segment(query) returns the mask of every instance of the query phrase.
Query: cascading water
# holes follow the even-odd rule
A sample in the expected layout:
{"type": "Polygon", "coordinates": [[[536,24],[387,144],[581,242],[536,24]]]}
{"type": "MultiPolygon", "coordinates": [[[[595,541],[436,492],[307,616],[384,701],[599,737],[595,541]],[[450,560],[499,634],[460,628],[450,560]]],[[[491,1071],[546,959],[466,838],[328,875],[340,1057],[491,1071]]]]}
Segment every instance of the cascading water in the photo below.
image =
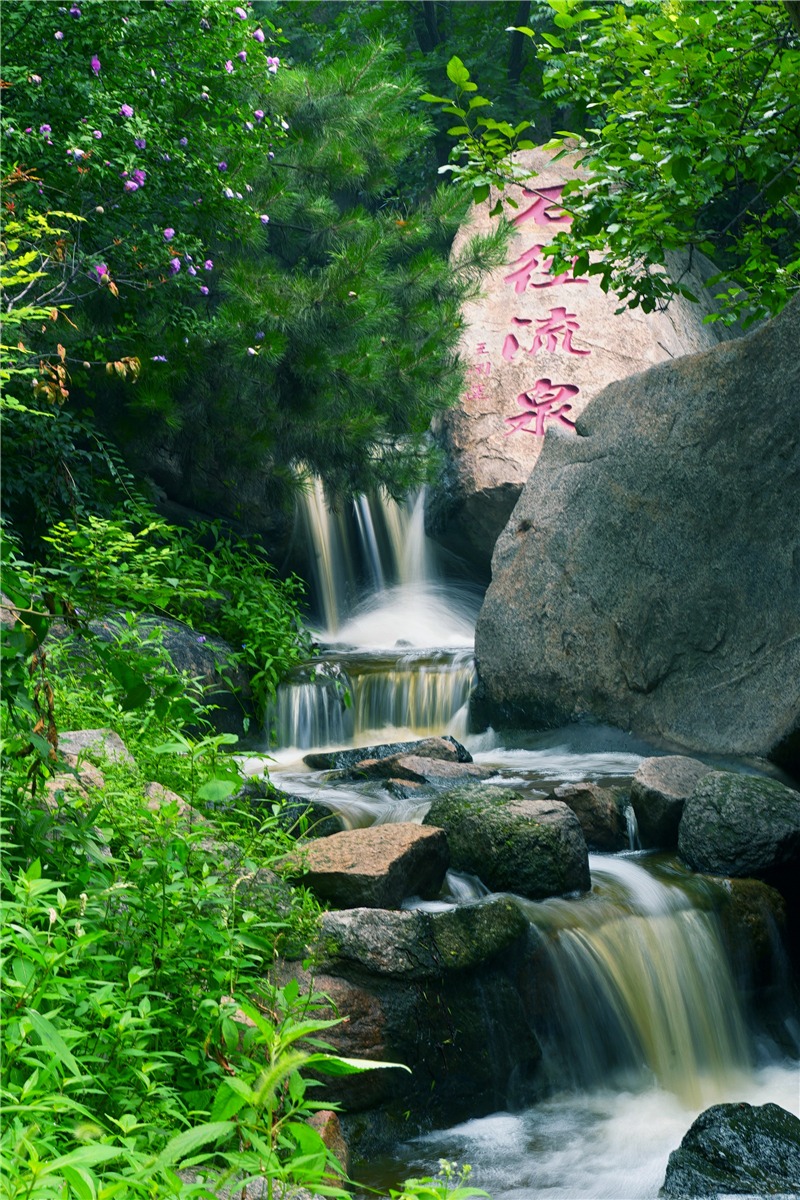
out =
{"type": "Polygon", "coordinates": [[[384,498],[360,497],[352,506],[335,513],[328,507],[319,482],[303,497],[299,522],[310,546],[309,563],[321,626],[315,635],[324,648],[319,658],[283,685],[266,718],[270,745],[286,758],[313,747],[344,745],[366,739],[388,726],[409,737],[445,732],[461,733],[465,730],[466,706],[474,680],[472,649],[477,597],[468,589],[442,585],[433,550],[424,534],[424,494],[405,506],[384,498]]]}
{"type": "MultiPolygon", "coordinates": [[[[742,1008],[715,914],[724,883],[700,878],[639,851],[634,812],[625,811],[630,849],[623,855],[591,855],[592,893],[524,904],[531,924],[530,1018],[543,1048],[542,1099],[523,1112],[495,1114],[407,1142],[388,1159],[355,1165],[355,1175],[376,1187],[392,1186],[410,1175],[436,1173],[439,1158],[472,1163],[475,1183],[498,1200],[638,1200],[657,1196],[668,1158],[701,1108],[720,1101],[774,1102],[797,1112],[797,1023],[787,1016],[779,1048],[742,1008]]],[[[556,784],[586,780],[620,788],[653,750],[611,730],[581,728],[506,738],[466,733],[465,711],[474,673],[472,654],[475,599],[443,584],[424,535],[422,500],[406,507],[364,498],[345,513],[332,514],[318,486],[308,496],[304,520],[310,544],[321,648],[320,656],[282,690],[270,716],[273,778],[288,792],[327,804],[347,827],[423,819],[430,799],[423,790],[408,797],[391,794],[379,781],[345,782],[297,763],[306,750],[455,732],[479,762],[497,772],[492,781],[531,795],[552,794],[556,784]]],[[[432,910],[482,902],[487,891],[479,879],[450,873],[438,900],[415,903],[432,910]]]]}

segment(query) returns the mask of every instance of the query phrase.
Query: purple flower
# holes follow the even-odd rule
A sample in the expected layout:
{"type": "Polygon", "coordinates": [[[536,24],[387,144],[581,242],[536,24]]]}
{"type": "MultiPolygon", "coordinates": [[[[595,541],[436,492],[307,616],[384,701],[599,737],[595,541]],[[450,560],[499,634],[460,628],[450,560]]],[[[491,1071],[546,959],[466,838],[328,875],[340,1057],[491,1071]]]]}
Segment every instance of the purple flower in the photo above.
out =
{"type": "Polygon", "coordinates": [[[267,214],[261,214],[259,219],[261,223],[265,226],[269,223],[270,219],[267,214]]]}
{"type": "Polygon", "coordinates": [[[271,149],[268,153],[268,159],[270,160],[274,159],[274,153],[271,149]]]}
{"type": "Polygon", "coordinates": [[[61,31],[56,31],[54,35],[55,39],[61,41],[64,37],[64,33],[61,31]]]}
{"type": "Polygon", "coordinates": [[[146,172],[141,169],[135,169],[132,173],[132,177],[138,186],[143,186],[146,179],[146,172]]]}
{"type": "Polygon", "coordinates": [[[197,270],[193,265],[189,265],[187,269],[189,275],[193,276],[197,276],[197,270]]]}
{"type": "Polygon", "coordinates": [[[169,162],[171,161],[171,157],[168,153],[164,153],[161,155],[162,161],[169,162]]]}
{"type": "Polygon", "coordinates": [[[255,341],[263,341],[265,336],[264,331],[258,331],[255,335],[255,341]]]}
{"type": "Polygon", "coordinates": [[[205,92],[201,92],[201,100],[206,101],[208,101],[210,97],[209,98],[209,93],[205,92]]]}
{"type": "Polygon", "coordinates": [[[242,7],[238,6],[234,9],[234,13],[238,16],[240,20],[247,20],[247,13],[242,7]]]}
{"type": "Polygon", "coordinates": [[[168,227],[163,230],[163,236],[165,241],[170,242],[174,236],[175,231],[172,227],[168,227]]]}
{"type": "Polygon", "coordinates": [[[233,65],[232,60],[226,60],[225,65],[224,63],[224,68],[227,73],[233,73],[234,69],[233,65]]]}
{"type": "Polygon", "coordinates": [[[248,131],[252,131],[254,128],[253,122],[248,121],[246,122],[245,123],[245,127],[248,131]]]}
{"type": "Polygon", "coordinates": [[[75,159],[79,160],[85,157],[85,152],[80,149],[74,149],[74,151],[68,151],[68,153],[74,154],[75,159]]]}
{"type": "Polygon", "coordinates": [[[119,111],[121,116],[128,118],[133,116],[134,112],[134,108],[125,102],[121,107],[119,111]]]}
{"type": "Polygon", "coordinates": [[[127,192],[136,192],[139,188],[139,184],[131,180],[127,180],[124,185],[124,190],[127,192]]]}
{"type": "Polygon", "coordinates": [[[188,139],[187,137],[183,137],[179,139],[179,145],[183,146],[187,146],[188,144],[188,139]]]}
{"type": "Polygon", "coordinates": [[[209,289],[206,285],[202,285],[199,290],[202,295],[208,295],[209,293],[209,289]]]}
{"type": "Polygon", "coordinates": [[[234,191],[229,187],[224,188],[224,195],[229,199],[234,197],[234,191]]]}
{"type": "Polygon", "coordinates": [[[75,19],[80,18],[81,14],[81,9],[77,5],[73,5],[69,10],[69,14],[75,19]]]}
{"type": "Polygon", "coordinates": [[[280,64],[280,60],[278,57],[268,56],[266,60],[268,67],[268,72],[273,74],[277,73],[278,68],[280,64]]]}
{"type": "Polygon", "coordinates": [[[136,148],[142,150],[146,148],[146,138],[137,138],[133,141],[136,148]]]}
{"type": "Polygon", "coordinates": [[[93,133],[93,137],[98,140],[102,138],[103,134],[100,130],[94,130],[93,133]]]}
{"type": "Polygon", "coordinates": [[[220,172],[224,172],[227,171],[227,162],[223,161],[219,161],[217,165],[220,172]]]}
{"type": "Polygon", "coordinates": [[[180,271],[181,267],[181,262],[179,258],[174,257],[170,260],[169,264],[170,274],[176,274],[180,271]]]}
{"type": "Polygon", "coordinates": [[[168,360],[166,356],[162,355],[157,355],[152,357],[151,361],[156,362],[167,362],[168,360]]]}
{"type": "Polygon", "coordinates": [[[264,32],[260,29],[255,30],[252,35],[254,39],[260,43],[264,43],[265,37],[264,32]]]}
{"type": "Polygon", "coordinates": [[[248,347],[247,350],[247,354],[250,356],[254,356],[257,352],[255,348],[253,347],[248,347]]]}
{"type": "Polygon", "coordinates": [[[48,124],[42,124],[39,129],[40,134],[49,134],[51,131],[51,126],[48,124]]]}
{"type": "Polygon", "coordinates": [[[30,82],[32,82],[38,85],[42,82],[42,77],[37,74],[31,74],[29,77],[30,82]]]}
{"type": "Polygon", "coordinates": [[[104,276],[108,275],[108,266],[104,263],[100,263],[95,265],[93,269],[95,272],[98,280],[104,276]]]}
{"type": "Polygon", "coordinates": [[[213,270],[214,264],[212,260],[208,259],[203,263],[205,271],[209,271],[213,270]]]}
{"type": "Polygon", "coordinates": [[[245,63],[247,60],[247,55],[246,51],[242,50],[237,53],[237,57],[241,62],[245,63]]]}
{"type": "Polygon", "coordinates": [[[256,121],[261,122],[264,118],[264,112],[259,109],[254,110],[254,114],[256,121]]]}
{"type": "Polygon", "coordinates": [[[200,22],[200,28],[204,30],[209,30],[211,27],[209,22],[203,17],[200,22]]]}
{"type": "Polygon", "coordinates": [[[96,54],[92,56],[91,63],[91,68],[95,75],[99,74],[101,70],[101,64],[98,56],[96,54]]]}
{"type": "Polygon", "coordinates": [[[205,643],[207,639],[205,635],[201,635],[196,638],[197,643],[201,644],[205,643]]]}

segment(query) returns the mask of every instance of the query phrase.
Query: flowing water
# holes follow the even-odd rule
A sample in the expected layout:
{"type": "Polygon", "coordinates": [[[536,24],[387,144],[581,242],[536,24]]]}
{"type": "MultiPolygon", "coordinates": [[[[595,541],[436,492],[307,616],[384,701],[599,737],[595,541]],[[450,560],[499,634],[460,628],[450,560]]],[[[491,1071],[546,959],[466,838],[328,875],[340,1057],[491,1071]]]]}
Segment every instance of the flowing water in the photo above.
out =
{"type": "MultiPolygon", "coordinates": [[[[440,1158],[473,1165],[472,1182],[500,1200],[536,1200],[656,1197],[669,1156],[701,1109],[721,1101],[775,1102],[797,1113],[800,1027],[788,999],[768,1034],[738,993],[713,907],[725,884],[690,875],[675,861],[639,853],[633,812],[628,810],[629,853],[591,856],[592,890],[586,895],[523,903],[535,934],[537,997],[531,1018],[543,1048],[542,1099],[523,1112],[500,1112],[413,1139],[382,1160],[357,1165],[356,1175],[376,1187],[394,1185],[410,1175],[435,1174],[440,1158]]],[[[363,499],[342,515],[329,513],[319,487],[308,497],[304,520],[318,605],[320,657],[282,689],[267,723],[272,776],[286,791],[326,802],[350,826],[423,819],[430,798],[395,799],[377,782],[331,782],[301,762],[308,749],[394,741],[448,732],[462,740],[477,761],[494,769],[494,782],[531,795],[550,794],[559,783],[586,780],[623,785],[652,748],[614,730],[576,727],[548,733],[468,734],[467,703],[473,680],[472,639],[478,598],[467,589],[443,584],[435,557],[424,538],[422,499],[406,507],[363,499]]],[[[434,909],[481,901],[488,891],[478,879],[450,871],[440,898],[424,905],[434,909]]]]}

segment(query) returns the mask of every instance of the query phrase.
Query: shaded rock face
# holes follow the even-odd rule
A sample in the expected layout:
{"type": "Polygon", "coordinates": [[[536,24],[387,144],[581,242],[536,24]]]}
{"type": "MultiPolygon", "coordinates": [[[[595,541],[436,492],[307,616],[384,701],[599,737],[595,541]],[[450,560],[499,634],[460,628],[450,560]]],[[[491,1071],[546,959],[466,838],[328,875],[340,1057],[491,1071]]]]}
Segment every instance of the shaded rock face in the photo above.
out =
{"type": "Polygon", "coordinates": [[[708,1109],[697,1118],[682,1141],[680,1148],[670,1155],[661,1197],[703,1197],[723,1194],[761,1196],[770,1194],[795,1195],[800,1189],[800,1121],[798,1117],[774,1104],[755,1107],[745,1103],[716,1105],[708,1109]]]}
{"type": "Polygon", "coordinates": [[[800,426],[796,417],[800,378],[800,301],[798,297],[776,318],[747,337],[655,368],[608,387],[577,421],[577,436],[553,429],[509,523],[496,545],[492,580],[477,622],[476,651],[483,710],[495,724],[560,724],[582,715],[701,752],[767,755],[798,728],[800,709],[800,426]],[[770,397],[762,417],[754,418],[753,396],[770,397]]]}
{"type": "MultiPolygon", "coordinates": [[[[324,1097],[342,1103],[350,1114],[379,1107],[388,1114],[413,1114],[413,1122],[452,1121],[492,1111],[530,1093],[541,1051],[528,1019],[516,975],[528,934],[528,921],[512,899],[501,897],[446,912],[353,910],[325,914],[315,955],[314,990],[324,992],[348,1019],[325,1033],[327,1039],[346,1055],[406,1063],[412,1072],[386,1069],[326,1082],[324,1097]]],[[[292,975],[311,983],[299,967],[292,967],[292,975]]],[[[411,1126],[404,1120],[404,1137],[411,1126]]]]}
{"type": "Polygon", "coordinates": [[[368,828],[344,831],[319,840],[304,849],[295,859],[303,871],[294,875],[321,899],[342,908],[392,909],[399,906],[403,899],[414,894],[431,899],[440,892],[449,864],[449,854],[446,836],[440,829],[422,829],[417,823],[379,824],[368,828]]]}
{"type": "MultiPolygon", "coordinates": [[[[469,364],[467,384],[459,406],[437,419],[433,435],[444,452],[445,469],[429,492],[426,510],[427,532],[449,550],[466,558],[481,575],[487,578],[492,550],[540,454],[546,429],[553,424],[574,435],[572,423],[608,384],[663,361],[712,347],[731,332],[720,325],[702,325],[712,303],[703,286],[702,256],[669,262],[674,275],[681,274],[701,301],[698,305],[677,297],[666,311],[646,314],[639,308],[616,315],[617,297],[604,293],[595,277],[554,276],[549,270],[548,244],[571,220],[557,204],[564,182],[580,176],[572,156],[553,163],[553,154],[540,150],[519,154],[516,159],[537,174],[526,189],[512,186],[508,192],[518,202],[507,262],[484,282],[482,298],[465,305],[461,353],[469,364]]],[[[473,210],[468,224],[458,233],[454,253],[475,233],[489,232],[494,225],[489,201],[473,210]]]]}
{"type": "Polygon", "coordinates": [[[535,900],[590,888],[587,846],[578,819],[564,802],[545,800],[530,800],[508,789],[495,787],[474,787],[454,790],[434,799],[423,824],[445,829],[450,847],[451,864],[454,869],[476,874],[491,891],[512,893],[535,900]]]}
{"type": "Polygon", "coordinates": [[[701,780],[685,805],[679,828],[678,847],[681,858],[694,870],[736,877],[757,877],[772,881],[795,875],[800,867],[800,794],[775,780],[714,770],[701,780]]]}
{"type": "Polygon", "coordinates": [[[602,851],[617,851],[627,848],[628,839],[626,822],[614,791],[590,782],[567,784],[555,788],[554,797],[569,807],[577,815],[588,849],[602,851]]]}
{"type": "Polygon", "coordinates": [[[640,839],[644,848],[671,849],[677,847],[679,823],[685,803],[698,783],[711,769],[700,761],[684,756],[673,756],[647,758],[639,765],[631,785],[631,804],[635,812],[640,839]]]}

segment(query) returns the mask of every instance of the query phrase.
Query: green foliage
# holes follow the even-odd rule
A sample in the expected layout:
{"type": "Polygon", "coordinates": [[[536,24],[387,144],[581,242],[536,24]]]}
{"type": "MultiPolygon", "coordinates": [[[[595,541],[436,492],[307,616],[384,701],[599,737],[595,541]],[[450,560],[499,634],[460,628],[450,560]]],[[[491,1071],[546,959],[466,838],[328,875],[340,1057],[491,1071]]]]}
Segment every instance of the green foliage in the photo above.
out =
{"type": "MultiPolygon", "coordinates": [[[[575,219],[570,229],[557,235],[553,269],[587,268],[628,305],[652,309],[676,291],[690,294],[659,271],[669,250],[697,249],[710,256],[719,269],[715,280],[726,308],[724,320],[753,320],[779,311],[798,287],[800,216],[800,111],[794,82],[800,72],[800,42],[784,5],[765,3],[687,2],[584,5],[583,0],[549,0],[558,33],[519,31],[537,42],[537,55],[545,65],[544,94],[569,99],[571,125],[579,133],[561,132],[549,143],[551,148],[578,148],[588,181],[569,185],[563,197],[575,219]]],[[[468,180],[479,171],[466,138],[454,153],[468,160],[463,173],[468,180]]]]}
{"type": "MultiPolygon", "coordinates": [[[[198,641],[214,633],[233,644],[232,662],[248,668],[256,700],[263,705],[289,669],[309,656],[310,643],[299,618],[298,604],[303,588],[297,576],[281,582],[264,556],[251,545],[224,532],[219,524],[201,524],[188,529],[174,527],[140,504],[130,514],[123,512],[112,518],[93,516],[73,524],[58,523],[44,540],[55,552],[48,566],[31,569],[29,586],[49,589],[59,599],[61,611],[79,609],[89,618],[115,611],[159,613],[184,621],[198,632],[198,641]]],[[[95,647],[112,675],[118,651],[95,647]]],[[[135,693],[123,707],[137,707],[135,693]]]]}
{"type": "Polygon", "coordinates": [[[440,1158],[437,1176],[406,1180],[401,1190],[390,1190],[391,1200],[466,1200],[470,1197],[476,1196],[487,1197],[488,1193],[468,1185],[468,1180],[471,1174],[471,1167],[467,1165],[460,1167],[457,1163],[440,1158]]]}
{"type": "MultiPolygon", "coordinates": [[[[5,779],[7,837],[3,860],[3,1045],[4,1051],[2,1160],[5,1196],[62,1196],[66,1187],[79,1196],[205,1194],[211,1189],[182,1183],[174,1171],[193,1165],[219,1180],[260,1172],[272,1180],[316,1187],[336,1164],[312,1130],[299,1123],[317,1107],[306,1095],[305,1065],[336,1071],[352,1069],[313,1038],[334,1022],[314,1019],[321,997],[301,996],[295,984],[276,990],[264,980],[282,938],[296,923],[290,914],[252,911],[237,898],[240,877],[207,841],[208,826],[197,827],[175,803],[144,811],[134,777],[111,769],[101,799],[41,810],[28,808],[18,772],[5,779]],[[227,1116],[219,1117],[220,1097],[258,1091],[252,1106],[227,1104],[227,1116]],[[32,853],[46,852],[47,870],[32,853]]],[[[253,871],[286,847],[271,818],[242,862],[253,871]]]]}

